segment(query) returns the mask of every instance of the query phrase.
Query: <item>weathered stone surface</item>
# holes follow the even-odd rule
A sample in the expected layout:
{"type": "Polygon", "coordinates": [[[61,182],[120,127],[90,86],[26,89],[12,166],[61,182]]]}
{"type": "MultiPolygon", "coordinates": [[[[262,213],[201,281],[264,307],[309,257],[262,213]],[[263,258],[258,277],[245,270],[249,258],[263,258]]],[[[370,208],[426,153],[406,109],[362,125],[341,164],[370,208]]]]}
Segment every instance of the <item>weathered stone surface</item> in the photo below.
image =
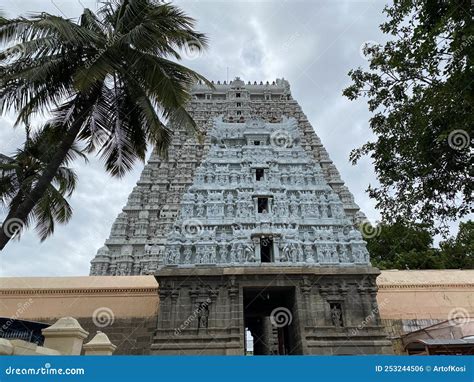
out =
{"type": "Polygon", "coordinates": [[[288,326],[291,342],[287,354],[372,354],[391,353],[392,349],[380,320],[377,305],[375,280],[379,272],[374,268],[346,267],[343,272],[337,267],[326,268],[306,267],[284,267],[277,272],[274,267],[250,268],[202,268],[198,270],[192,268],[172,269],[165,268],[156,275],[160,283],[160,313],[158,317],[158,325],[151,350],[152,354],[244,354],[245,306],[244,296],[247,291],[260,290],[264,296],[267,291],[287,291],[290,298],[289,312],[292,321],[288,326]],[[330,306],[336,302],[341,308],[342,326],[334,322],[330,306]],[[200,325],[199,307],[207,303],[208,316],[205,325],[200,325]]]}
{"type": "Polygon", "coordinates": [[[369,263],[369,257],[360,233],[345,214],[342,202],[323,177],[320,165],[310,158],[301,146],[296,119],[284,117],[280,123],[270,123],[252,118],[243,123],[224,123],[221,118],[216,118],[210,131],[211,147],[206,157],[196,171],[193,184],[183,195],[180,212],[167,239],[163,256],[158,258],[158,266],[167,265],[190,266],[213,264],[219,266],[257,266],[264,262],[277,266],[306,265],[310,266],[331,265],[344,266],[369,263]]]}
{"type": "Polygon", "coordinates": [[[341,180],[338,172],[297,102],[292,99],[289,83],[281,78],[272,83],[246,84],[238,78],[228,84],[216,83],[213,90],[199,84],[192,89],[192,99],[187,106],[204,138],[200,141],[182,126],[173,126],[174,135],[170,146],[168,159],[162,160],[157,153],[153,153],[127,203],[113,225],[110,236],[91,263],[91,275],[123,275],[154,274],[163,263],[214,263],[232,263],[232,253],[238,262],[252,263],[255,253],[255,244],[249,237],[254,230],[265,232],[268,218],[274,222],[273,231],[279,230],[288,237],[278,243],[280,262],[288,258],[290,263],[310,261],[329,264],[349,262],[368,263],[365,247],[351,225],[361,214],[352,196],[341,180]],[[177,225],[181,236],[184,227],[185,235],[197,229],[206,239],[216,234],[220,242],[208,248],[206,243],[197,247],[187,246],[179,247],[179,260],[176,254],[176,248],[169,244],[177,225]],[[256,217],[254,196],[265,193],[271,196],[269,216],[256,217]],[[259,184],[252,181],[252,170],[261,165],[267,172],[259,184]],[[246,237],[234,237],[229,252],[224,246],[230,242],[230,237],[238,228],[246,237]],[[207,188],[213,191],[213,195],[202,191],[207,188]],[[260,146],[254,146],[255,141],[261,142],[260,146]],[[197,187],[190,190],[191,183],[197,187]]]}

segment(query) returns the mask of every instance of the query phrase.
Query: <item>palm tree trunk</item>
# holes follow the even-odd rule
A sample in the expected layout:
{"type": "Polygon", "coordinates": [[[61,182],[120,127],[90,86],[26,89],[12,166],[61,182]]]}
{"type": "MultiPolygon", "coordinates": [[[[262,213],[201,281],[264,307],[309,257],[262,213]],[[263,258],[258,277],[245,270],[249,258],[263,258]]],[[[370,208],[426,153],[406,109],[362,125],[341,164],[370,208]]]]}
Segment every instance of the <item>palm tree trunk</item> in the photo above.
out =
{"type": "Polygon", "coordinates": [[[84,118],[78,118],[71,126],[65,135],[50,163],[48,164],[43,173],[34,187],[28,195],[24,195],[24,199],[16,208],[12,207],[2,225],[3,229],[0,230],[0,252],[5,247],[12,237],[8,230],[9,225],[13,222],[26,222],[29,215],[44,193],[52,181],[61,165],[64,161],[69,151],[76,139],[81,129],[84,118]]]}

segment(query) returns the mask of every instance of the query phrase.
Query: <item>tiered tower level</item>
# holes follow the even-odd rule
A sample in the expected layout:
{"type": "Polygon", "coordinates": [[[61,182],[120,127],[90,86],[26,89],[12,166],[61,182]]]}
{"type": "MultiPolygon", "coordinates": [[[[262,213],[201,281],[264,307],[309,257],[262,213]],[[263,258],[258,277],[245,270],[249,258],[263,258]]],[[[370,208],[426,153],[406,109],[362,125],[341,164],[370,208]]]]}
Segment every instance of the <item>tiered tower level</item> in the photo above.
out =
{"type": "Polygon", "coordinates": [[[203,84],[195,85],[187,108],[204,137],[200,142],[192,132],[182,127],[173,127],[174,134],[166,161],[153,152],[125,206],[113,225],[110,236],[92,261],[91,275],[126,275],[153,274],[163,267],[232,266],[284,265],[345,266],[369,265],[369,257],[360,233],[354,227],[354,223],[363,216],[300,106],[291,96],[289,83],[281,78],[272,83],[246,83],[237,78],[228,84],[217,82],[212,90],[203,84]]]}

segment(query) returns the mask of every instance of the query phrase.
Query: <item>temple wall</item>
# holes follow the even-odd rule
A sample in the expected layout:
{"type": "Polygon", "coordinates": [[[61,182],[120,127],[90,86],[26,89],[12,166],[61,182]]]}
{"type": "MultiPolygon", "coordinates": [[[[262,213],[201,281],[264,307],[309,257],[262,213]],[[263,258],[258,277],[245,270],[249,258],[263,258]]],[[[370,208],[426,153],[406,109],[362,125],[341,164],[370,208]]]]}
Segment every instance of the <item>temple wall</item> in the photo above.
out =
{"type": "Polygon", "coordinates": [[[61,317],[70,316],[76,318],[82,327],[89,332],[91,339],[98,330],[104,332],[117,347],[115,354],[148,354],[152,336],[156,327],[156,319],[159,303],[158,284],[153,276],[139,276],[131,277],[113,276],[85,277],[12,277],[0,278],[0,317],[16,318],[23,320],[43,322],[51,324],[61,317]]]}
{"type": "MultiPolygon", "coordinates": [[[[14,277],[0,278],[0,317],[54,323],[59,317],[70,316],[77,318],[82,327],[93,336],[98,329],[108,335],[111,341],[118,346],[114,354],[148,354],[156,326],[156,316],[158,312],[159,302],[158,284],[153,276],[91,276],[89,277],[14,277]]],[[[399,340],[399,335],[450,319],[453,314],[460,314],[474,319],[474,270],[457,270],[395,271],[385,271],[377,278],[378,292],[377,298],[381,320],[389,337],[393,341],[395,353],[403,353],[399,340]]]]}
{"type": "MultiPolygon", "coordinates": [[[[376,280],[379,288],[377,297],[382,321],[388,336],[392,342],[395,354],[405,354],[404,346],[400,337],[405,334],[410,333],[435,324],[447,321],[460,320],[464,327],[474,329],[474,325],[466,325],[470,319],[474,321],[474,270],[418,270],[408,271],[388,270],[383,272],[376,280]]],[[[471,331],[465,335],[474,335],[474,330],[471,331]]]]}
{"type": "Polygon", "coordinates": [[[377,299],[379,304],[382,318],[388,320],[426,320],[427,325],[432,320],[447,320],[456,309],[460,309],[471,317],[474,317],[474,270],[418,270],[408,271],[386,270],[377,279],[377,284],[379,288],[377,299]]]}

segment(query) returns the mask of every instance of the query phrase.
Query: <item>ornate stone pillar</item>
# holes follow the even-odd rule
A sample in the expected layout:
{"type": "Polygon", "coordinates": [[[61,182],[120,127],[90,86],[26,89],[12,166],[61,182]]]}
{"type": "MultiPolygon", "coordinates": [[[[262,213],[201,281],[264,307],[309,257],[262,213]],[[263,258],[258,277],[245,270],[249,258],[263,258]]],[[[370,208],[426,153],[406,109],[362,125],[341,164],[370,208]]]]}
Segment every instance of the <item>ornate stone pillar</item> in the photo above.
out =
{"type": "MultiPolygon", "coordinates": [[[[239,289],[240,289],[235,276],[231,276],[228,281],[226,286],[229,299],[228,308],[228,316],[231,322],[230,322],[229,326],[233,326],[240,327],[239,320],[239,313],[240,309],[239,300],[239,289]]],[[[245,342],[244,345],[245,347],[245,342]]]]}
{"type": "Polygon", "coordinates": [[[256,262],[261,262],[261,256],[260,241],[260,237],[255,236],[255,237],[252,238],[252,241],[254,246],[254,250],[256,262]]]}
{"type": "Polygon", "coordinates": [[[312,285],[310,279],[306,276],[304,276],[302,281],[300,284],[300,289],[304,302],[305,322],[305,326],[313,326],[314,324],[312,321],[312,316],[311,312],[312,310],[312,306],[310,297],[312,289],[312,285]]]}
{"type": "Polygon", "coordinates": [[[170,319],[171,323],[175,329],[177,327],[176,316],[177,312],[175,312],[181,308],[175,303],[178,301],[180,293],[179,294],[179,289],[172,289],[170,293],[170,308],[171,306],[170,313],[170,319]]]}
{"type": "Polygon", "coordinates": [[[279,262],[280,258],[280,254],[279,250],[281,239],[280,237],[275,236],[273,239],[273,246],[274,262],[279,262]]]}

